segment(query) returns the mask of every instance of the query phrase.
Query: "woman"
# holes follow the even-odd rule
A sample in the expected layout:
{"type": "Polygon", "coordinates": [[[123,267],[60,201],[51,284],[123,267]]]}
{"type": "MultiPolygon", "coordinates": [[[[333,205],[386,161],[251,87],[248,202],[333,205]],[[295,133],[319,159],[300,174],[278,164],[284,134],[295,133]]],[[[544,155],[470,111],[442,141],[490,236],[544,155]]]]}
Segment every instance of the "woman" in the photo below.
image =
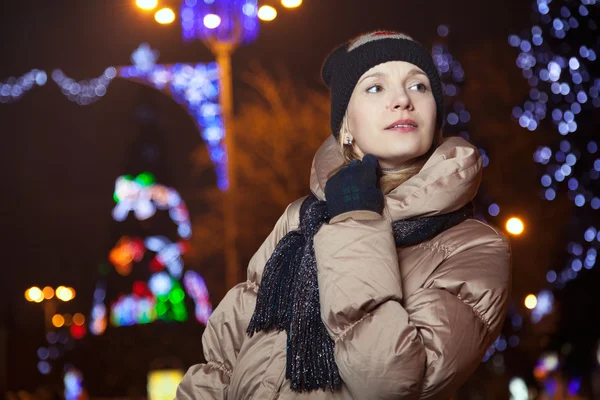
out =
{"type": "Polygon", "coordinates": [[[477,149],[461,138],[442,139],[443,101],[441,82],[430,53],[408,36],[394,32],[375,32],[364,35],[336,49],[325,62],[321,75],[331,91],[331,126],[333,134],[316,153],[311,172],[311,196],[291,203],[249,265],[247,281],[232,288],[212,315],[202,339],[206,363],[191,367],[177,391],[177,399],[447,399],[475,371],[485,352],[499,334],[507,309],[510,290],[510,247],[507,239],[493,228],[473,218],[471,202],[481,181],[482,161],[477,149]]]}

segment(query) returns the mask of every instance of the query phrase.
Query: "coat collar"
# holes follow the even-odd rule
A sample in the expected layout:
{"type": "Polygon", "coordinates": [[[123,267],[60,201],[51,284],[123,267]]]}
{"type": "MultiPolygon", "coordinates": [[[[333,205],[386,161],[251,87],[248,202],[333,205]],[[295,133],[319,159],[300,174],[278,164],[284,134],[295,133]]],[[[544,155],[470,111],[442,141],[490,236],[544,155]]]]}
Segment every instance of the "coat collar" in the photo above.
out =
{"type": "MultiPolygon", "coordinates": [[[[482,160],[477,148],[461,137],[450,137],[445,139],[428,160],[420,172],[386,195],[386,214],[392,221],[447,213],[460,209],[474,198],[481,182],[482,172],[482,160]]],[[[333,136],[329,136],[316,153],[312,163],[310,184],[312,193],[321,200],[325,199],[324,190],[329,174],[343,163],[343,158],[337,142],[333,136]]]]}

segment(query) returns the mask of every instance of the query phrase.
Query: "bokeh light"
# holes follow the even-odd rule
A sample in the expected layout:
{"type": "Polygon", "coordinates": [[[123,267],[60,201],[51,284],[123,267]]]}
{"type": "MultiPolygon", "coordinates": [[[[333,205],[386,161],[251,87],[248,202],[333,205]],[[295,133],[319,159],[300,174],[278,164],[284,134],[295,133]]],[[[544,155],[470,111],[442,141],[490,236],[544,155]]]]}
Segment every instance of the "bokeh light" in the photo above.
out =
{"type": "Polygon", "coordinates": [[[52,323],[55,327],[59,328],[63,326],[65,322],[65,320],[63,316],[59,314],[55,314],[52,318],[52,323]]]}
{"type": "Polygon", "coordinates": [[[56,293],[56,297],[65,302],[67,302],[71,300],[75,297],[75,291],[71,288],[70,288],[63,286],[59,286],[56,290],[55,295],[56,293]]]}
{"type": "Polygon", "coordinates": [[[524,303],[526,308],[530,309],[531,310],[535,308],[537,304],[537,298],[534,294],[530,294],[525,298],[525,302],[524,303]]]}
{"type": "Polygon", "coordinates": [[[44,296],[42,290],[38,287],[33,287],[29,288],[25,293],[25,298],[29,301],[38,303],[44,300],[44,296]]]}
{"type": "Polygon", "coordinates": [[[52,299],[54,296],[54,289],[48,286],[46,286],[45,288],[44,286],[43,292],[44,298],[47,300],[52,299]]]}
{"type": "Polygon", "coordinates": [[[84,324],[85,323],[85,319],[84,315],[80,313],[76,313],[75,315],[74,313],[72,320],[74,324],[79,326],[84,324]]]}
{"type": "Polygon", "coordinates": [[[281,3],[284,7],[289,8],[295,8],[299,7],[302,3],[302,0],[281,0],[281,3]]]}
{"type": "Polygon", "coordinates": [[[263,21],[273,21],[277,16],[277,12],[275,8],[274,8],[270,6],[264,5],[259,8],[258,13],[258,18],[263,21]]]}
{"type": "Polygon", "coordinates": [[[155,19],[159,24],[163,24],[164,25],[172,23],[175,19],[175,14],[172,9],[168,8],[164,8],[159,10],[155,13],[155,19]]]}
{"type": "Polygon", "coordinates": [[[203,20],[204,26],[208,28],[209,29],[214,29],[218,27],[221,23],[221,19],[218,15],[214,14],[207,14],[204,18],[203,20]]]}
{"type": "Polygon", "coordinates": [[[509,219],[506,223],[506,229],[510,234],[515,235],[519,235],[523,233],[524,229],[524,225],[522,221],[518,218],[514,217],[509,219]]]}
{"type": "Polygon", "coordinates": [[[136,6],[141,9],[146,10],[152,10],[157,7],[159,1],[155,0],[136,0],[136,6]]]}

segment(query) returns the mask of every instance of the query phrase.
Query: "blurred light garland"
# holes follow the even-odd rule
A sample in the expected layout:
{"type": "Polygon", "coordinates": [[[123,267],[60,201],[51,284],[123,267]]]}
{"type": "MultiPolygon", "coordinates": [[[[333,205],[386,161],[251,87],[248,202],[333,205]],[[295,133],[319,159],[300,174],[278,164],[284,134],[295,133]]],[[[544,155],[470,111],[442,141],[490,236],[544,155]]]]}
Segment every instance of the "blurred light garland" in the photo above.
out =
{"type": "MultiPolygon", "coordinates": [[[[535,324],[552,311],[554,300],[553,290],[561,289],[583,271],[591,269],[595,266],[600,240],[598,229],[590,220],[600,207],[598,179],[600,175],[600,162],[596,129],[591,121],[594,110],[600,107],[600,79],[598,75],[597,55],[600,43],[597,22],[599,18],[600,4],[595,0],[565,1],[538,0],[532,3],[534,25],[521,36],[512,34],[508,38],[508,44],[520,51],[516,59],[516,63],[530,87],[527,100],[521,105],[513,108],[512,117],[522,127],[532,131],[537,130],[543,120],[549,120],[559,135],[547,137],[548,144],[540,146],[533,154],[534,161],[542,166],[540,196],[548,201],[553,201],[563,192],[567,192],[567,196],[574,204],[573,231],[568,233],[576,238],[567,242],[567,262],[560,270],[550,269],[545,276],[550,289],[543,289],[536,296],[537,303],[530,313],[531,322],[535,324]]],[[[552,395],[556,388],[556,381],[547,375],[558,367],[557,356],[545,354],[541,357],[534,371],[535,378],[545,382],[546,392],[552,395]]],[[[580,380],[574,377],[569,383],[569,393],[574,394],[579,391],[580,380]]]]}
{"type": "Polygon", "coordinates": [[[29,91],[36,86],[43,86],[47,81],[47,76],[45,72],[37,69],[34,69],[18,78],[12,77],[5,82],[0,82],[0,102],[4,103],[17,101],[29,91]]]}
{"type": "Polygon", "coordinates": [[[531,87],[527,101],[521,106],[514,107],[512,114],[520,126],[532,131],[536,130],[543,119],[550,119],[563,140],[552,140],[553,144],[539,147],[534,154],[534,161],[546,166],[546,174],[541,178],[543,198],[551,201],[555,199],[559,185],[567,185],[570,199],[579,207],[588,206],[595,210],[600,209],[600,199],[592,187],[600,175],[600,160],[596,155],[598,144],[595,140],[589,140],[586,146],[581,147],[581,141],[569,139],[579,128],[579,121],[587,111],[600,107],[600,78],[594,76],[594,65],[597,58],[598,44],[597,21],[599,4],[593,0],[581,0],[579,5],[574,2],[551,2],[547,0],[539,0],[533,6],[535,16],[539,23],[523,36],[510,35],[508,41],[510,45],[521,50],[515,62],[531,87]]]}
{"type": "Polygon", "coordinates": [[[61,88],[63,94],[70,100],[75,102],[80,105],[88,105],[93,103],[105,95],[110,82],[115,78],[117,70],[113,67],[108,67],[101,76],[88,80],[75,81],[75,80],[66,76],[61,69],[57,69],[52,72],[52,78],[57,85],[61,88]]]}
{"type": "MultiPolygon", "coordinates": [[[[209,151],[209,155],[216,171],[218,188],[226,191],[229,185],[227,174],[227,157],[224,141],[224,129],[219,102],[220,83],[218,66],[215,62],[207,64],[188,64],[160,65],[156,64],[160,52],[150,48],[149,44],[143,43],[131,55],[132,66],[108,67],[100,77],[76,81],[59,69],[52,71],[52,78],[66,97],[80,105],[90,105],[106,95],[110,83],[117,77],[149,85],[169,95],[178,103],[184,106],[193,119],[209,151]]],[[[11,77],[4,83],[0,83],[0,102],[6,103],[16,101],[35,86],[42,86],[47,82],[46,72],[35,69],[18,78],[11,77]]]]}
{"type": "MultiPolygon", "coordinates": [[[[599,4],[594,0],[582,0],[578,3],[565,1],[551,3],[547,0],[540,0],[533,4],[535,17],[539,23],[533,26],[527,34],[522,36],[510,35],[508,40],[510,45],[520,50],[516,62],[531,87],[529,98],[524,105],[513,108],[513,117],[521,126],[534,131],[543,119],[550,119],[560,135],[549,139],[552,143],[538,148],[533,155],[534,161],[545,166],[545,171],[540,180],[542,197],[549,201],[555,200],[562,185],[567,190],[568,198],[579,208],[596,211],[600,208],[598,180],[600,176],[600,159],[598,155],[598,143],[594,138],[596,131],[582,131],[578,121],[586,119],[593,110],[600,107],[600,79],[595,74],[598,70],[596,63],[599,40],[597,21],[599,16],[599,4]]],[[[578,240],[569,242],[567,248],[569,255],[566,265],[559,271],[549,270],[545,279],[556,289],[563,288],[568,281],[575,279],[582,270],[594,268],[600,240],[600,235],[596,226],[577,217],[580,232],[578,240]]]]}

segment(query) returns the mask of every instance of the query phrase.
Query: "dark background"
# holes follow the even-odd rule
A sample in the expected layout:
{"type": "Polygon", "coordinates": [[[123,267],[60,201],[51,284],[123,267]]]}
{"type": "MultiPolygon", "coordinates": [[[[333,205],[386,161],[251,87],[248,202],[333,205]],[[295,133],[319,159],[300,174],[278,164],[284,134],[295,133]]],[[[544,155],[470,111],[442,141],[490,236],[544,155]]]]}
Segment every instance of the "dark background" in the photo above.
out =
{"type": "MultiPolygon", "coordinates": [[[[3,273],[0,285],[0,324],[8,331],[7,389],[31,389],[56,377],[41,377],[36,369],[36,350],[43,340],[43,314],[41,306],[24,301],[23,291],[30,286],[65,285],[76,287],[78,296],[60,312],[89,312],[99,269],[121,228],[110,217],[115,177],[144,167],[139,155],[140,135],[150,129],[140,122],[140,113],[149,108],[157,115],[160,128],[148,141],[162,149],[156,165],[160,182],[176,188],[188,205],[192,217],[211,210],[202,193],[215,185],[214,176],[195,172],[192,153],[204,144],[189,116],[179,105],[160,93],[128,81],[114,79],[104,98],[87,107],[69,101],[49,77],[47,84],[34,89],[14,104],[0,104],[0,159],[3,273]]],[[[568,218],[566,203],[543,205],[537,196],[539,177],[530,156],[546,130],[532,135],[510,120],[510,110],[526,98],[528,88],[514,62],[517,51],[508,46],[507,36],[530,28],[530,0],[486,1],[473,0],[406,2],[395,0],[306,0],[298,10],[282,10],[274,22],[262,23],[258,41],[238,49],[232,58],[235,108],[243,107],[241,76],[256,59],[268,70],[285,69],[297,84],[325,91],[318,74],[324,57],[337,45],[365,31],[384,29],[402,30],[430,48],[440,23],[450,26],[449,49],[464,65],[468,86],[465,102],[473,106],[473,134],[489,151],[492,163],[486,188],[517,214],[527,215],[535,233],[513,243],[515,261],[514,297],[539,291],[544,285],[545,271],[556,264],[564,249],[555,249],[568,218]],[[556,228],[552,233],[543,227],[551,224],[556,228]]],[[[144,41],[160,52],[159,63],[214,61],[210,52],[200,41],[183,43],[178,22],[160,27],[151,16],[135,8],[133,0],[67,0],[41,1],[3,2],[0,14],[0,82],[35,68],[50,72],[57,67],[76,80],[98,77],[108,66],[130,65],[129,56],[144,41]]],[[[90,384],[90,392],[100,395],[143,395],[143,374],[123,371],[147,370],[148,365],[183,367],[201,361],[201,326],[189,320],[186,324],[127,328],[85,341],[72,357],[89,371],[98,372],[119,364],[101,383],[90,384]]],[[[221,272],[223,260],[219,257],[191,266],[206,277],[214,305],[224,294],[221,272]]],[[[243,246],[255,248],[283,210],[275,210],[257,231],[256,244],[243,246]]],[[[241,254],[243,265],[252,255],[248,249],[241,254]]],[[[527,349],[519,360],[532,361],[527,349]]],[[[308,182],[308,169],[298,174],[308,182]]],[[[538,346],[538,336],[534,334],[531,346],[538,346]]],[[[177,11],[179,2],[171,1],[177,11]]]]}

